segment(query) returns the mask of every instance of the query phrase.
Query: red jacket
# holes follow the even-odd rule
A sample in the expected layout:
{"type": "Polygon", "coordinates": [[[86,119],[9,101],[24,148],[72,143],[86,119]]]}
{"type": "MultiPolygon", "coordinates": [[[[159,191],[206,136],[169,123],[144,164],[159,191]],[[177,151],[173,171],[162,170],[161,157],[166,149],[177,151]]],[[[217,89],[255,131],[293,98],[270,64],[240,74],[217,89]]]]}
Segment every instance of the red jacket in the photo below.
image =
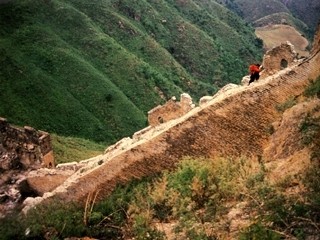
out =
{"type": "Polygon", "coordinates": [[[257,66],[253,64],[254,65],[250,65],[249,68],[249,70],[251,74],[258,72],[260,72],[260,68],[257,66]]]}

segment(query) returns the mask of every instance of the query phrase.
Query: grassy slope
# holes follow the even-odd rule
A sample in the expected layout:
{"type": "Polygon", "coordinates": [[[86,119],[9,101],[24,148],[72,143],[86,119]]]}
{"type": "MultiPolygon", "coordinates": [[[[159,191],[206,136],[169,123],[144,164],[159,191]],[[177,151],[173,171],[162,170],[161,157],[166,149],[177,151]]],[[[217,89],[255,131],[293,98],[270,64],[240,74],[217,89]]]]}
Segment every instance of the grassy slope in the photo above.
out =
{"type": "MultiPolygon", "coordinates": [[[[259,48],[253,43],[255,39],[251,30],[240,24],[245,36],[237,32],[230,23],[237,22],[238,18],[227,12],[233,19],[228,23],[198,6],[190,12],[183,6],[177,6],[173,1],[103,1],[65,0],[39,1],[21,0],[0,6],[0,81],[2,89],[0,93],[0,116],[5,117],[17,125],[30,125],[36,128],[67,136],[75,136],[109,144],[146,126],[146,112],[163,101],[163,97],[167,99],[185,91],[197,98],[214,92],[221,86],[228,82],[238,82],[246,70],[246,63],[260,56],[259,48]],[[237,36],[232,40],[243,49],[236,49],[227,39],[232,36],[237,36]],[[222,29],[227,29],[228,35],[223,34],[222,29]],[[204,23],[198,21],[200,17],[204,17],[204,23]]],[[[189,1],[190,6],[196,6],[195,2],[189,1]]]]}
{"type": "MultiPolygon", "coordinates": [[[[174,7],[178,9],[182,12],[183,16],[195,24],[199,28],[206,33],[207,33],[210,38],[214,39],[214,43],[218,50],[218,61],[215,61],[216,64],[223,64],[222,68],[216,68],[214,74],[215,80],[226,79],[230,82],[238,83],[236,76],[243,74],[243,69],[246,68],[245,63],[246,62],[250,61],[250,56],[255,54],[255,48],[261,44],[256,38],[251,31],[251,29],[246,26],[245,22],[238,18],[233,14],[221,5],[212,0],[208,1],[200,0],[202,1],[184,1],[182,5],[177,2],[174,3],[174,7]],[[253,42],[249,43],[251,38],[255,39],[253,42]]],[[[260,56],[256,56],[257,61],[260,56]]]]}
{"type": "Polygon", "coordinates": [[[105,147],[103,144],[99,144],[82,138],[64,137],[54,134],[51,135],[54,155],[56,164],[66,163],[71,162],[84,160],[94,157],[104,153],[105,147]]]}
{"type": "MultiPolygon", "coordinates": [[[[1,70],[2,75],[1,82],[7,91],[2,91],[1,101],[8,101],[8,104],[1,104],[1,115],[22,124],[27,122],[35,127],[53,131],[67,135],[76,135],[97,140],[113,140],[129,131],[128,124],[132,125],[131,129],[139,129],[145,122],[144,113],[130,101],[120,89],[112,82],[108,76],[94,66],[93,62],[88,61],[86,54],[90,51],[103,56],[102,50],[106,51],[108,45],[114,51],[113,55],[117,56],[121,60],[128,56],[127,52],[119,46],[108,36],[99,36],[99,32],[94,31],[88,20],[71,8],[58,5],[47,7],[39,2],[39,6],[31,5],[27,1],[25,6],[15,9],[15,14],[24,16],[20,24],[15,18],[13,22],[18,25],[14,30],[10,25],[4,35],[9,38],[1,44],[2,59],[1,70]],[[84,41],[89,34],[93,42],[92,49],[82,49],[76,41],[84,41]],[[67,16],[78,21],[69,22],[67,16]],[[77,31],[68,31],[76,26],[77,31]],[[123,112],[123,108],[127,108],[127,112],[123,112]],[[122,118],[117,122],[115,118],[122,118]],[[53,12],[56,16],[48,14],[53,12]],[[31,13],[26,15],[27,10],[31,13]]],[[[139,64],[134,59],[130,59],[133,64],[139,64]]],[[[149,97],[152,102],[152,96],[149,97]]]]}

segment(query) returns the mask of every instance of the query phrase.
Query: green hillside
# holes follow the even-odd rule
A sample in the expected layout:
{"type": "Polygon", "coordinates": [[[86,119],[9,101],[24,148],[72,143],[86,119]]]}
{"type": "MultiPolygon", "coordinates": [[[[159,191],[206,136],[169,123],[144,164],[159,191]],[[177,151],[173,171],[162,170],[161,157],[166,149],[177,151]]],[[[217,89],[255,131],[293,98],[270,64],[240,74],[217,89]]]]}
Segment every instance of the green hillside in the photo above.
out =
{"type": "Polygon", "coordinates": [[[170,0],[163,1],[95,0],[91,1],[79,0],[13,0],[6,4],[0,4],[0,115],[16,125],[28,125],[59,135],[79,137],[109,144],[146,126],[146,112],[174,95],[178,97],[183,92],[187,92],[196,100],[203,95],[212,94],[220,87],[230,82],[238,83],[246,72],[248,63],[261,59],[262,45],[253,32],[239,17],[214,1],[190,1],[178,2],[170,0]]]}

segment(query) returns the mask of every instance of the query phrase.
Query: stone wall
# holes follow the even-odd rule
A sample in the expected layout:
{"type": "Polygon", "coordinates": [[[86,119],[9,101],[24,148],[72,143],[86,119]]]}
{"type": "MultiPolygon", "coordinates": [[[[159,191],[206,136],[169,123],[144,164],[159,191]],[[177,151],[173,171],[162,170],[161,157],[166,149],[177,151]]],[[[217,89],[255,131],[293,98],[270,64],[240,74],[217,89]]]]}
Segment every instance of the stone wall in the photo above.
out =
{"type": "MultiPolygon", "coordinates": [[[[87,171],[80,169],[71,180],[56,188],[47,198],[53,197],[61,201],[85,201],[89,193],[99,192],[98,198],[107,196],[118,184],[123,184],[135,179],[154,174],[164,170],[176,167],[176,163],[186,156],[193,157],[205,157],[212,158],[220,156],[233,156],[238,157],[242,156],[254,157],[263,156],[264,148],[270,139],[270,134],[267,130],[274,122],[278,120],[279,114],[276,107],[286,102],[291,97],[297,97],[301,95],[310,81],[320,75],[320,52],[302,62],[286,69],[251,86],[234,88],[227,94],[222,94],[214,98],[202,107],[196,107],[171,123],[163,124],[154,127],[148,132],[153,132],[152,136],[145,137],[131,145],[127,146],[123,140],[117,147],[124,148],[115,154],[109,151],[99,157],[100,165],[87,171]]],[[[170,103],[156,109],[154,119],[161,115],[169,104],[173,105],[178,103],[170,103]],[[161,113],[159,109],[164,109],[161,113]]],[[[274,160],[265,158],[266,162],[274,160]]]]}
{"type": "Polygon", "coordinates": [[[192,102],[192,98],[188,94],[184,93],[180,95],[180,102],[176,102],[176,101],[175,97],[172,98],[162,106],[160,105],[156,107],[148,112],[148,122],[150,126],[155,126],[169,121],[170,120],[178,118],[182,116],[191,110],[194,106],[192,102]]]}
{"type": "MultiPolygon", "coordinates": [[[[155,121],[156,126],[147,128],[137,133],[137,137],[123,139],[106,150],[105,154],[98,157],[96,166],[90,169],[85,167],[81,168],[66,181],[52,192],[47,194],[40,200],[54,198],[60,201],[86,201],[88,194],[98,192],[98,199],[111,193],[118,184],[124,184],[134,179],[152,175],[167,169],[172,169],[176,167],[176,163],[186,156],[193,157],[204,157],[213,158],[221,156],[228,156],[258,158],[263,157],[266,162],[276,160],[275,156],[264,155],[264,150],[270,140],[270,127],[279,120],[278,106],[287,102],[290,97],[299,97],[310,83],[310,79],[314,79],[320,75],[320,54],[319,51],[298,64],[292,66],[249,87],[240,87],[232,86],[223,94],[218,94],[214,99],[209,98],[203,106],[194,108],[179,118],[166,124],[160,124],[155,121]]],[[[174,116],[178,116],[165,105],[156,108],[149,113],[155,120],[165,115],[165,108],[174,116]]],[[[173,102],[168,104],[178,104],[173,102]]],[[[32,207],[26,203],[27,207],[32,207]]]]}
{"type": "Polygon", "coordinates": [[[47,132],[38,131],[31,127],[27,126],[20,128],[9,124],[7,120],[3,118],[0,118],[0,170],[4,171],[14,169],[21,170],[25,170],[31,168],[47,167],[50,168],[55,166],[50,136],[47,132]]]}
{"type": "Polygon", "coordinates": [[[275,47],[268,51],[266,53],[264,56],[262,65],[264,70],[264,74],[271,75],[285,68],[290,66],[293,63],[297,56],[297,54],[294,49],[294,46],[289,42],[285,42],[287,43],[283,43],[279,46],[275,47]]]}

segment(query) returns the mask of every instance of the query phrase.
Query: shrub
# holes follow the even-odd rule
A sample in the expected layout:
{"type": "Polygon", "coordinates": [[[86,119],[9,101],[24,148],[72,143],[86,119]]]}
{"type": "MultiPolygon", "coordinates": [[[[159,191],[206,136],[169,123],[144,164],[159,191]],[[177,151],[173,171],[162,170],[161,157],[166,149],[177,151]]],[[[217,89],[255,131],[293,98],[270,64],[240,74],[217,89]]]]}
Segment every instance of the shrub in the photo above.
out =
{"type": "Polygon", "coordinates": [[[305,145],[309,145],[314,142],[319,134],[320,130],[319,118],[313,117],[309,114],[308,114],[300,124],[299,129],[302,134],[302,141],[305,145]]]}
{"type": "Polygon", "coordinates": [[[252,239],[267,240],[278,240],[283,239],[281,235],[276,232],[275,232],[272,230],[267,228],[260,223],[257,223],[250,226],[250,227],[241,232],[239,239],[242,240],[252,239]]]}
{"type": "Polygon", "coordinates": [[[304,92],[304,95],[308,97],[318,96],[316,97],[320,98],[320,75],[316,80],[311,82],[311,83],[306,89],[304,92]]]}
{"type": "Polygon", "coordinates": [[[288,109],[292,107],[297,104],[297,102],[295,98],[296,97],[290,97],[288,100],[283,103],[276,106],[276,110],[279,112],[283,112],[288,109]]]}

